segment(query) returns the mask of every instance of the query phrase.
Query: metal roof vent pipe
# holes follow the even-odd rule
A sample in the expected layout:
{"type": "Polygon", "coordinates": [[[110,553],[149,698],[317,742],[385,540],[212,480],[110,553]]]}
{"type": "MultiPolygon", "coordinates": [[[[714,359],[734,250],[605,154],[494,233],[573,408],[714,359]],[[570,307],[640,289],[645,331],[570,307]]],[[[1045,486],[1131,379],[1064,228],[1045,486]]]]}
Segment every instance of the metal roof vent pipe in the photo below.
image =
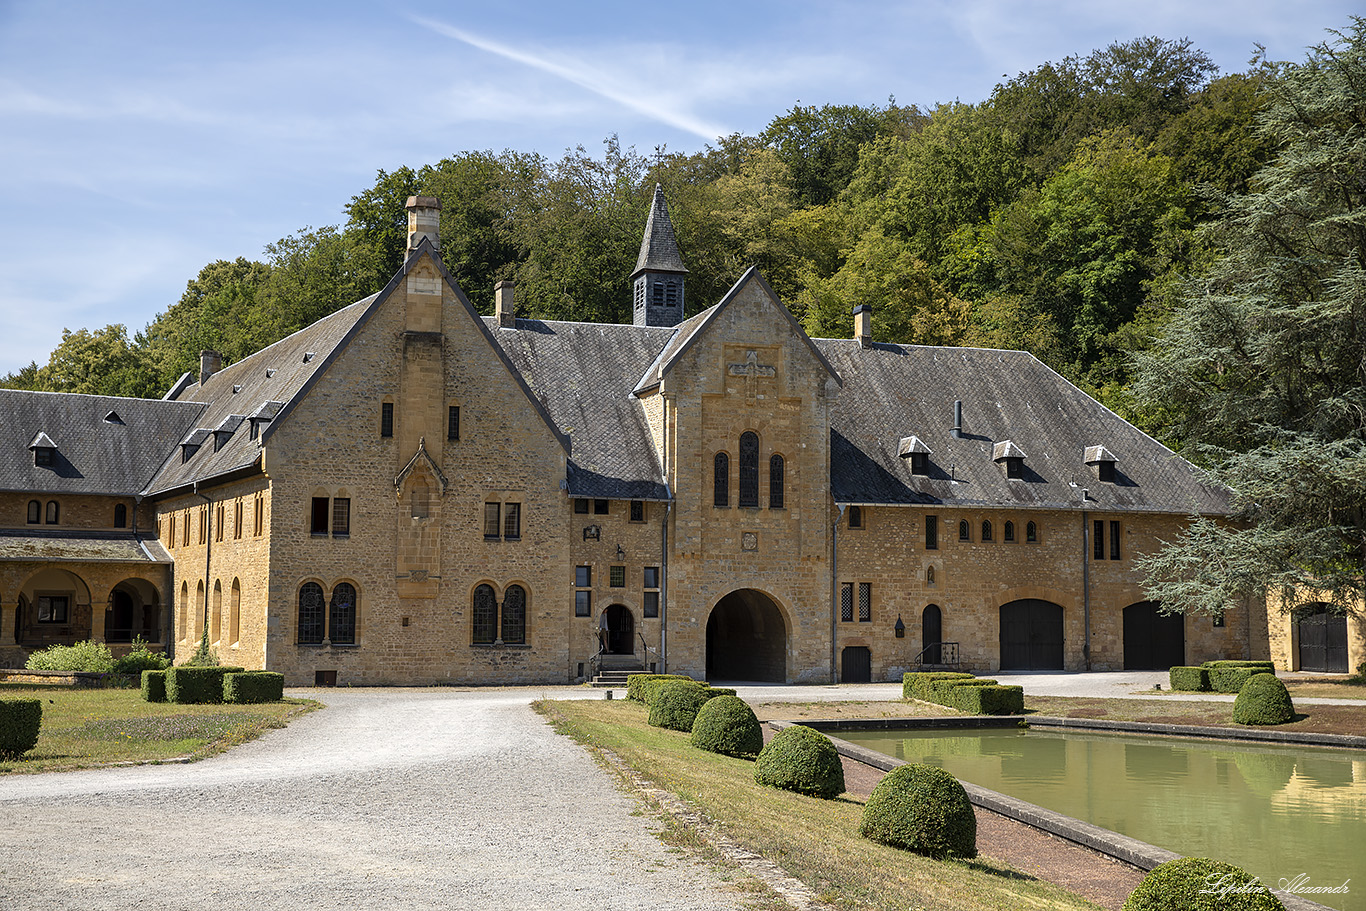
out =
{"type": "Polygon", "coordinates": [[[963,436],[963,427],[962,404],[962,400],[955,400],[953,412],[954,414],[954,422],[952,430],[952,437],[961,439],[963,436]]]}
{"type": "Polygon", "coordinates": [[[854,337],[859,343],[861,348],[871,348],[873,342],[871,325],[872,307],[868,304],[860,304],[853,307],[854,325],[854,337]]]}
{"type": "Polygon", "coordinates": [[[210,376],[222,369],[222,356],[219,352],[211,350],[201,350],[200,357],[199,385],[202,385],[210,376]]]}

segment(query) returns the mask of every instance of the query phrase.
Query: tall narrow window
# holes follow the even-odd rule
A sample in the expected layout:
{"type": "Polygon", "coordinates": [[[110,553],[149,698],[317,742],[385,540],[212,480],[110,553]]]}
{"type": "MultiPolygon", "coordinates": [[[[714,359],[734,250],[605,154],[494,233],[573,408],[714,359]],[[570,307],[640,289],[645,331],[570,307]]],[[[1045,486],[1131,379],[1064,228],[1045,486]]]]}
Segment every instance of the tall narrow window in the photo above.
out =
{"type": "Polygon", "coordinates": [[[643,593],[643,605],[642,609],[643,617],[647,619],[654,619],[659,617],[659,605],[660,591],[647,591],[643,593]]]}
{"type": "Polygon", "coordinates": [[[419,478],[414,480],[409,490],[410,512],[410,518],[425,519],[429,517],[430,501],[430,488],[419,478]]]}
{"type": "Polygon", "coordinates": [[[985,542],[989,542],[993,540],[993,528],[992,523],[988,520],[983,520],[981,528],[981,541],[985,542]]]}
{"type": "Polygon", "coordinates": [[[114,511],[114,527],[119,528],[123,528],[127,527],[127,508],[125,504],[116,504],[114,511]]]}
{"type": "Polygon", "coordinates": [[[960,542],[967,542],[971,540],[970,533],[970,525],[968,521],[964,520],[960,520],[958,527],[958,538],[960,542]]]}
{"type": "Polygon", "coordinates": [[[1117,560],[1121,559],[1120,542],[1120,523],[1117,521],[1110,521],[1110,559],[1117,560]]]}
{"type": "Polygon", "coordinates": [[[215,521],[214,536],[215,542],[221,542],[224,538],[225,514],[225,505],[221,502],[216,504],[214,517],[215,521]]]}
{"type": "Polygon", "coordinates": [[[575,617],[587,617],[591,616],[591,603],[592,595],[591,591],[575,591],[575,617]]]}
{"type": "Polygon", "coordinates": [[[644,521],[644,502],[640,500],[630,500],[630,521],[634,523],[639,523],[644,521]]]}
{"type": "Polygon", "coordinates": [[[460,410],[459,406],[449,406],[448,411],[448,440],[460,440],[460,410]]]}
{"type": "Polygon", "coordinates": [[[864,528],[864,521],[862,507],[857,505],[852,505],[848,507],[848,527],[852,529],[864,528]]]}
{"type": "Polygon", "coordinates": [[[332,644],[351,645],[355,643],[357,608],[357,591],[351,584],[343,582],[336,585],[333,591],[329,611],[329,639],[332,644]]]}
{"type": "Polygon", "coordinates": [[[337,536],[348,537],[350,528],[350,498],[335,498],[332,502],[332,535],[337,536]]]}
{"type": "Polygon", "coordinates": [[[237,644],[240,640],[240,600],[241,592],[239,579],[234,578],[231,585],[230,594],[229,619],[229,644],[237,644]]]}
{"type": "Polygon", "coordinates": [[[32,500],[28,502],[27,515],[27,522],[30,524],[39,524],[41,521],[42,507],[40,500],[32,500]]]}
{"type": "Polygon", "coordinates": [[[938,543],[938,518],[934,515],[927,515],[925,518],[925,546],[927,550],[933,550],[937,549],[938,543]]]}
{"type": "Polygon", "coordinates": [[[168,518],[167,526],[168,530],[168,547],[174,548],[176,541],[176,516],[172,513],[168,518]]]}
{"type": "Polygon", "coordinates": [[[46,502],[46,524],[59,524],[59,505],[56,500],[46,502]]]}
{"type": "Polygon", "coordinates": [[[747,431],[741,435],[739,446],[739,506],[757,508],[759,504],[758,481],[759,442],[757,434],[747,431]]]}
{"type": "Polygon", "coordinates": [[[313,497],[311,501],[311,521],[310,530],[312,535],[328,535],[329,503],[329,497],[313,497]]]}
{"type": "Polygon", "coordinates": [[[1095,560],[1103,560],[1105,556],[1104,536],[1105,524],[1103,521],[1097,520],[1093,522],[1093,556],[1095,560]]]}
{"type": "Polygon", "coordinates": [[[484,516],[484,536],[486,540],[497,540],[500,536],[501,504],[496,502],[486,502],[484,516]]]}
{"type": "Polygon", "coordinates": [[[188,508],[183,517],[182,545],[188,547],[190,544],[191,524],[191,517],[188,508]]]}
{"type": "Polygon", "coordinates": [[[770,460],[769,495],[769,508],[774,509],[784,509],[784,458],[780,455],[774,454],[770,460]]]}
{"type": "Polygon", "coordinates": [[[197,512],[198,524],[198,544],[203,545],[207,543],[207,527],[209,514],[207,505],[199,508],[197,512]]]}
{"type": "Polygon", "coordinates": [[[317,583],[308,582],[301,587],[299,596],[298,644],[321,644],[324,638],[325,602],[323,590],[317,583]]]}
{"type": "Polygon", "coordinates": [[[1036,543],[1038,540],[1038,533],[1037,524],[1033,521],[1028,521],[1026,528],[1026,542],[1031,543],[1036,543]]]}
{"type": "Polygon", "coordinates": [[[853,583],[841,583],[840,600],[841,622],[852,622],[854,617],[853,583]]]}
{"type": "Polygon", "coordinates": [[[386,402],[381,405],[381,436],[391,438],[394,434],[394,408],[393,403],[386,402]]]}
{"type": "Polygon", "coordinates": [[[858,602],[859,622],[871,622],[871,583],[859,583],[858,602]]]}
{"type": "Polygon", "coordinates": [[[1013,521],[1008,521],[1004,523],[1003,534],[1003,540],[1006,542],[1013,542],[1016,540],[1015,531],[1015,527],[1013,521]]]}
{"type": "Polygon", "coordinates": [[[511,585],[506,591],[502,607],[501,628],[501,638],[505,644],[521,645],[526,643],[526,592],[520,585],[511,585]]]}
{"type": "Polygon", "coordinates": [[[648,566],[643,568],[643,617],[648,618],[658,618],[660,603],[660,571],[658,566],[648,566]]]}
{"type": "Polygon", "coordinates": [[[726,452],[718,452],[714,458],[714,494],[713,503],[714,507],[725,508],[729,506],[729,458],[726,452]]]}
{"type": "Polygon", "coordinates": [[[254,535],[258,537],[263,534],[264,520],[264,499],[262,494],[257,493],[254,498],[254,535]]]}
{"type": "Polygon", "coordinates": [[[504,508],[504,539],[509,540],[520,540],[520,503],[505,503],[504,508]]]}
{"type": "Polygon", "coordinates": [[[472,613],[472,643],[477,644],[491,644],[495,641],[497,606],[495,593],[492,587],[485,583],[476,588],[473,596],[472,613]]]}

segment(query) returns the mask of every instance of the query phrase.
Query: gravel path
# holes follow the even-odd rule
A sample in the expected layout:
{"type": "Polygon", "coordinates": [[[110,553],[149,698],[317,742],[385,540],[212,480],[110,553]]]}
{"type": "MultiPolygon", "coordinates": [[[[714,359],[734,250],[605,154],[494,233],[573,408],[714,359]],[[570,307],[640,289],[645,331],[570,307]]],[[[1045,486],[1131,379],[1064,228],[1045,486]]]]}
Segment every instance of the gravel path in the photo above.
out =
{"type": "MultiPolygon", "coordinates": [[[[706,910],[738,908],[741,897],[708,866],[670,852],[652,833],[652,823],[578,745],[556,734],[527,706],[542,690],[301,690],[330,706],[219,757],[191,764],[0,778],[0,910],[77,909],[377,909],[598,909],[615,907],[706,910]]],[[[561,699],[590,695],[579,689],[544,691],[561,699]]]]}

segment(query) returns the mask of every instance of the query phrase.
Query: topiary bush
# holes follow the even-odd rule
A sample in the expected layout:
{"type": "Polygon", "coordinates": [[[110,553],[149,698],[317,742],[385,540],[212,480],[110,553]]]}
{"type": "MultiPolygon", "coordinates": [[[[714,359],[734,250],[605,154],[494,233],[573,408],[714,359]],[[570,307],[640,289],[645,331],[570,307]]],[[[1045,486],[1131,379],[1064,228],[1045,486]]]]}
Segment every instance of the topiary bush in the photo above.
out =
{"type": "Polygon", "coordinates": [[[845,790],[844,774],[840,756],[829,738],[809,727],[794,725],[782,730],[761,750],[756,761],[754,779],[759,784],[826,799],[834,798],[845,790]]]}
{"type": "Polygon", "coordinates": [[[25,753],[33,749],[37,742],[41,725],[42,707],[41,701],[37,699],[16,699],[12,700],[0,700],[0,760],[17,760],[25,753]]]}
{"type": "Polygon", "coordinates": [[[627,678],[627,699],[643,703],[648,706],[652,703],[655,690],[664,683],[681,681],[694,682],[693,678],[683,675],[653,674],[629,674],[627,678]]]}
{"type": "Polygon", "coordinates": [[[1294,714],[1293,702],[1283,682],[1272,673],[1260,673],[1252,676],[1239,692],[1234,704],[1233,721],[1238,724],[1249,725],[1274,725],[1283,724],[1293,720],[1294,714]]]}
{"type": "Polygon", "coordinates": [[[650,725],[688,733],[692,730],[698,712],[711,696],[707,685],[693,681],[665,681],[655,692],[648,719],[650,725]]]}
{"type": "Polygon", "coordinates": [[[166,680],[167,672],[163,670],[146,670],[141,673],[141,691],[143,699],[148,702],[167,702],[166,687],[166,680]]]}
{"type": "Polygon", "coordinates": [[[223,679],[226,674],[232,672],[242,672],[245,668],[220,666],[209,667],[183,666],[169,668],[165,673],[165,692],[167,702],[182,704],[217,704],[223,702],[223,679]]]}
{"type": "Polygon", "coordinates": [[[691,732],[691,741],[694,746],[707,751],[731,756],[744,757],[757,755],[763,748],[763,736],[760,724],[751,708],[735,695],[724,695],[707,700],[698,711],[691,732]]]}
{"type": "Polygon", "coordinates": [[[111,673],[115,670],[115,661],[109,647],[101,642],[86,640],[69,646],[57,645],[32,653],[28,658],[25,666],[29,669],[74,672],[111,673]]]}
{"type": "Polygon", "coordinates": [[[223,678],[223,702],[237,704],[275,702],[283,699],[284,678],[283,674],[265,671],[245,671],[225,674],[223,678]]]}
{"type": "Polygon", "coordinates": [[[1198,857],[1183,857],[1163,863],[1153,869],[1130,895],[1123,906],[1123,911],[1284,911],[1284,905],[1269,889],[1241,868],[1224,862],[1198,857]]]}
{"type": "Polygon", "coordinates": [[[1213,667],[1208,669],[1209,673],[1210,688],[1215,692],[1224,693],[1239,693],[1255,673],[1266,673],[1257,669],[1245,667],[1213,667]]]}
{"type": "Polygon", "coordinates": [[[1003,715],[1024,714],[1023,690],[1021,686],[981,685],[964,685],[955,688],[951,694],[954,700],[953,707],[968,714],[979,715],[1003,715]]]}
{"type": "Polygon", "coordinates": [[[1209,669],[1205,667],[1192,667],[1174,666],[1169,669],[1169,684],[1171,689],[1177,691],[1206,691],[1210,690],[1209,669]]]}
{"type": "Polygon", "coordinates": [[[903,698],[929,701],[929,687],[934,681],[954,679],[972,679],[974,675],[969,673],[936,671],[934,672],[911,672],[903,675],[903,698]]]}
{"type": "Polygon", "coordinates": [[[954,857],[972,858],[977,856],[975,812],[962,785],[949,773],[937,767],[919,764],[907,764],[892,771],[875,787],[866,804],[860,827],[860,835],[871,840],[934,858],[954,857]]]}

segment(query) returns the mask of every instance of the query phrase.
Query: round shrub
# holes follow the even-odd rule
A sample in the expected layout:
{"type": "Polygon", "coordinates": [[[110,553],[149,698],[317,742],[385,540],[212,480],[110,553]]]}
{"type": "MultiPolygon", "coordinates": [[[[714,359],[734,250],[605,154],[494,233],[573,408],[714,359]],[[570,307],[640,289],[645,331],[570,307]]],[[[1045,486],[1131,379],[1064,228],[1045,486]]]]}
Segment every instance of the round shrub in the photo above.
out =
{"type": "Polygon", "coordinates": [[[1294,707],[1290,696],[1283,682],[1273,674],[1260,673],[1252,676],[1239,692],[1234,703],[1233,720],[1236,724],[1253,725],[1275,725],[1287,723],[1294,718],[1294,707]]]}
{"type": "Polygon", "coordinates": [[[10,760],[17,759],[36,746],[40,730],[42,710],[40,699],[16,699],[14,700],[0,700],[0,760],[10,760]]]}
{"type": "Polygon", "coordinates": [[[911,764],[895,768],[876,786],[866,803],[859,834],[871,840],[934,858],[952,857],[971,858],[977,856],[975,812],[962,785],[949,773],[937,767],[919,764],[911,764]]]}
{"type": "Polygon", "coordinates": [[[839,754],[828,737],[808,727],[793,725],[781,731],[762,749],[757,758],[754,777],[759,784],[826,799],[834,798],[845,790],[844,774],[839,754]]]}
{"type": "Polygon", "coordinates": [[[695,746],[706,751],[733,756],[753,756],[763,749],[762,729],[752,709],[741,699],[732,695],[723,695],[708,700],[698,712],[692,728],[691,742],[695,746]]]}
{"type": "Polygon", "coordinates": [[[1216,860],[1194,857],[1185,857],[1166,862],[1153,869],[1130,895],[1123,906],[1123,911],[1285,911],[1282,902],[1255,878],[1237,866],[1216,860]]]}
{"type": "Polygon", "coordinates": [[[686,733],[690,732],[699,710],[709,699],[706,685],[689,681],[667,682],[655,691],[648,719],[649,724],[686,733]]]}

